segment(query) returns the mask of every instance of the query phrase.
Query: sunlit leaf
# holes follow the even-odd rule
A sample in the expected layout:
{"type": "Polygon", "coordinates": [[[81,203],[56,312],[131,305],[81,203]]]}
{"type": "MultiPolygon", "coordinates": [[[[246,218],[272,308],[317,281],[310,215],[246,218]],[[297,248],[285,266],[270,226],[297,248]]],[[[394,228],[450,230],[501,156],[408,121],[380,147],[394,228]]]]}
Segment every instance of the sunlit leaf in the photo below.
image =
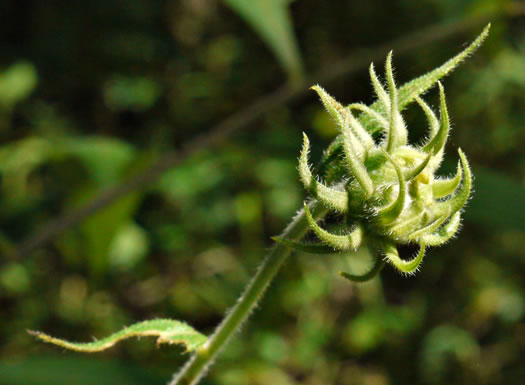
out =
{"type": "Polygon", "coordinates": [[[207,337],[197,331],[190,326],[182,322],[168,319],[156,319],[154,320],[140,322],[125,328],[102,339],[87,343],[75,343],[53,337],[41,332],[30,331],[28,332],[43,341],[49,343],[71,350],[90,353],[103,351],[113,346],[120,341],[126,339],[133,337],[148,336],[157,336],[157,344],[183,344],[188,352],[195,350],[206,342],[207,337]]]}

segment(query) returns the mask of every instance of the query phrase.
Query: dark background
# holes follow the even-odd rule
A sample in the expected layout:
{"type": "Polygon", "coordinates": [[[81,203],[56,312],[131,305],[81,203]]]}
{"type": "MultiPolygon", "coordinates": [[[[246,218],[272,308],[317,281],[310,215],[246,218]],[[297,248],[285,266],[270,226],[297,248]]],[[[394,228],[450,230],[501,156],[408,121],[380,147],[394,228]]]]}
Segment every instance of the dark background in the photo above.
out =
{"type": "MultiPolygon", "coordinates": [[[[253,317],[223,353],[203,384],[245,385],[340,384],[522,384],[525,377],[525,203],[525,22],[524,3],[502,0],[293,1],[288,8],[285,1],[199,0],[172,1],[112,0],[82,2],[0,0],[0,385],[163,384],[187,357],[181,347],[155,346],[153,339],[131,340],[92,357],[35,342],[25,329],[34,329],[81,342],[101,337],[140,320],[163,317],[185,320],[203,333],[210,333],[237,297],[271,244],[269,237],[280,232],[305,198],[295,169],[304,130],[313,144],[311,159],[315,162],[337,131],[308,85],[316,81],[343,102],[373,102],[367,67],[372,56],[379,70],[392,47],[399,84],[434,68],[466,46],[492,20],[491,35],[478,52],[444,81],[453,125],[443,174],[453,171],[459,146],[469,157],[477,180],[459,237],[443,247],[430,250],[418,275],[406,279],[389,267],[370,283],[353,285],[337,275],[340,270],[364,271],[370,262],[365,249],[349,257],[293,255],[285,265],[253,317]],[[35,247],[27,244],[34,236],[50,229],[53,218],[70,215],[108,188],[147,170],[173,152],[185,158],[156,177],[35,247]],[[216,125],[241,110],[228,124],[249,118],[221,142],[212,146],[201,142],[188,157],[186,144],[225,127],[216,125]],[[297,86],[268,97],[254,108],[252,104],[286,84],[297,86]],[[336,63],[350,56],[342,67],[336,63]],[[321,70],[328,78],[314,76],[321,70]]],[[[422,114],[412,107],[405,114],[413,143],[424,138],[426,127],[422,114]]],[[[435,90],[425,98],[436,107],[435,90]]]]}

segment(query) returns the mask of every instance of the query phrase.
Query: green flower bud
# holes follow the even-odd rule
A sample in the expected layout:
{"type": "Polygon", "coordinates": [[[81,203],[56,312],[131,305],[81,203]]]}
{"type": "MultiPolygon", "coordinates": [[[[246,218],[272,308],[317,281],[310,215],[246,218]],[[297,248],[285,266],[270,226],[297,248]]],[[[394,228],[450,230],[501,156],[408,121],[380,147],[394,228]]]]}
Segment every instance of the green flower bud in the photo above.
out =
{"type": "Polygon", "coordinates": [[[370,106],[357,103],[343,106],[318,85],[312,87],[318,94],[325,108],[337,124],[340,134],[325,152],[316,177],[308,163],[309,140],[305,133],[298,167],[300,179],[308,193],[326,208],[340,214],[343,231],[336,234],[323,229],[312,216],[306,203],[304,209],[306,220],[320,242],[308,244],[273,238],[284,245],[310,253],[351,252],[364,245],[379,251],[376,262],[369,272],[361,276],[342,273],[344,277],[356,281],[372,279],[388,262],[403,274],[414,274],[422,262],[427,246],[439,246],[451,239],[459,229],[462,211],[470,195],[472,187],[472,176],[466,155],[458,148],[459,158],[456,175],[450,178],[438,177],[436,172],[442,161],[450,126],[444,88],[438,80],[481,44],[489,27],[464,51],[434,71],[399,88],[395,84],[392,65],[392,51],[387,58],[385,68],[386,87],[378,77],[372,64],[370,68],[370,77],[377,101],[370,106]],[[408,132],[401,110],[412,101],[416,101],[425,115],[429,128],[429,137],[423,145],[408,144],[408,132]],[[440,102],[439,117],[419,96],[436,83],[439,87],[440,102]],[[419,254],[408,260],[400,258],[397,245],[419,244],[419,254]]]}

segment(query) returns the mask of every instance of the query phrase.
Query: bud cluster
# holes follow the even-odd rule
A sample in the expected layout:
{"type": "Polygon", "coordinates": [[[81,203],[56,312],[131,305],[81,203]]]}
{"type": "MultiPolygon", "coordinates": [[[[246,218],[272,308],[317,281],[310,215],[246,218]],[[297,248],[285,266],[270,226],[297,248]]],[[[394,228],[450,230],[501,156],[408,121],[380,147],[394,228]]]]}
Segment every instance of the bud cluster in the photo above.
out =
{"type": "Polygon", "coordinates": [[[359,103],[344,107],[319,86],[312,87],[318,94],[327,111],[336,122],[340,132],[338,139],[327,151],[319,169],[324,182],[314,175],[308,163],[309,141],[305,133],[298,167],[301,181],[308,193],[329,210],[341,214],[344,231],[336,234],[323,229],[312,216],[307,204],[303,205],[309,226],[321,243],[317,244],[307,244],[277,239],[288,246],[312,252],[342,252],[353,251],[365,244],[379,253],[375,266],[364,277],[343,273],[347,278],[360,281],[369,279],[382,269],[386,261],[402,273],[411,274],[416,272],[423,259],[426,246],[439,246],[450,240],[459,229],[461,210],[465,205],[471,192],[472,178],[468,162],[463,152],[459,149],[459,159],[456,176],[449,178],[442,178],[435,175],[442,161],[450,125],[443,86],[439,82],[440,105],[439,118],[418,95],[414,98],[424,113],[429,126],[429,137],[421,146],[408,145],[406,125],[400,112],[399,93],[394,80],[392,65],[392,52],[387,57],[385,69],[386,87],[379,81],[372,64],[370,68],[370,77],[378,101],[370,107],[359,103]],[[420,248],[419,252],[413,259],[407,260],[400,258],[397,245],[417,244],[420,248]],[[374,139],[373,132],[381,133],[374,139]]]}

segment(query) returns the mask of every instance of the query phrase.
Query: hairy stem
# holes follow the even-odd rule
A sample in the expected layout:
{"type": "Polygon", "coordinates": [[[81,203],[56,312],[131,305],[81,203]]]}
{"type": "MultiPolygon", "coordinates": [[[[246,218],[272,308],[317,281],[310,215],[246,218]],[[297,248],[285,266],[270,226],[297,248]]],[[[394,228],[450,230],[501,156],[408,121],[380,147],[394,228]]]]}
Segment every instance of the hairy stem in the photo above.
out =
{"type": "MultiPolygon", "coordinates": [[[[287,257],[291,254],[291,249],[281,244],[276,244],[270,251],[256,274],[252,279],[232,310],[226,316],[206,343],[195,352],[181,371],[175,374],[169,385],[194,385],[198,383],[214,360],[218,353],[225,347],[229,340],[247,318],[273,279],[287,257]]],[[[291,240],[298,240],[303,237],[309,227],[302,209],[280,237],[291,240]]],[[[316,219],[325,215],[328,210],[316,203],[310,204],[312,214],[316,219]]]]}

